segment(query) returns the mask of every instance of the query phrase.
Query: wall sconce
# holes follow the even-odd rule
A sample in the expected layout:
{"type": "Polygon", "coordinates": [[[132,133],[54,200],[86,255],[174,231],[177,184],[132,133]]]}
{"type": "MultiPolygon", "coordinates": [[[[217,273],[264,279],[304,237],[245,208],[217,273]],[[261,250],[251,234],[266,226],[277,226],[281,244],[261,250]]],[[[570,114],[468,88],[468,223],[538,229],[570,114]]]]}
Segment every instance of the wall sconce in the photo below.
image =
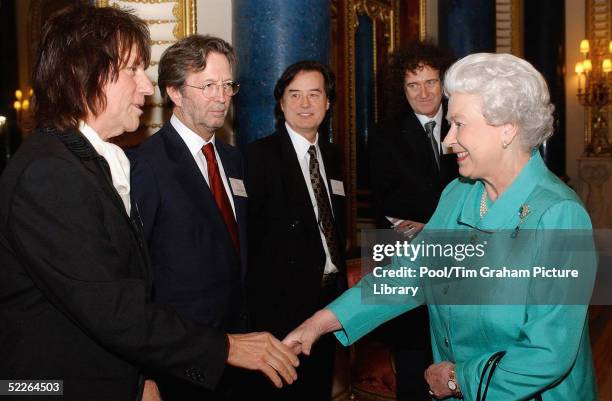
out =
{"type": "Polygon", "coordinates": [[[27,96],[24,96],[23,92],[18,88],[15,92],[15,99],[16,99],[13,103],[13,107],[16,112],[17,118],[17,123],[20,125],[22,121],[22,117],[23,113],[28,113],[30,106],[30,100],[33,95],[33,90],[29,89],[27,96]]]}
{"type": "Polygon", "coordinates": [[[578,76],[578,87],[577,96],[580,104],[584,106],[586,111],[585,132],[585,156],[612,156],[612,148],[608,140],[609,126],[607,115],[612,95],[610,81],[610,77],[612,70],[612,40],[608,44],[607,49],[601,47],[600,51],[593,51],[588,40],[584,39],[580,43],[579,47],[583,60],[576,64],[575,71],[578,76]]]}

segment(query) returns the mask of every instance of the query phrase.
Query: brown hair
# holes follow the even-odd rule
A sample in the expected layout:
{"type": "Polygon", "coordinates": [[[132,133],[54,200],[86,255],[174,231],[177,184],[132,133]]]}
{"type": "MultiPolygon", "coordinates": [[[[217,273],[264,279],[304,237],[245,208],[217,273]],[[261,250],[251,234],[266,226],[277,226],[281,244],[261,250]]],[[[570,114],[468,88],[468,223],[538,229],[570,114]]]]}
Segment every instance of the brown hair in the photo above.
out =
{"type": "Polygon", "coordinates": [[[83,119],[90,113],[96,115],[107,107],[104,89],[105,84],[117,81],[120,69],[124,67],[130,56],[133,47],[137,53],[137,62],[147,67],[150,60],[150,37],[146,23],[131,13],[113,8],[77,5],[67,8],[54,15],[43,27],[32,78],[34,92],[35,122],[38,127],[54,128],[60,131],[77,128],[79,120],[83,119]]]}
{"type": "Polygon", "coordinates": [[[386,88],[385,110],[393,112],[404,111],[407,103],[404,92],[404,78],[407,71],[415,73],[423,67],[427,66],[439,72],[441,82],[445,72],[454,60],[453,56],[448,49],[440,47],[428,41],[413,41],[393,53],[390,57],[384,73],[385,88],[386,88]]]}
{"type": "Polygon", "coordinates": [[[184,85],[186,78],[187,72],[198,72],[205,69],[208,55],[212,52],[224,55],[228,60],[232,71],[236,63],[236,57],[233,49],[231,45],[222,39],[214,36],[193,34],[182,39],[166,49],[162,55],[159,63],[158,76],[158,82],[161,94],[167,106],[172,106],[173,102],[168,95],[166,89],[167,87],[180,88],[184,85]]]}

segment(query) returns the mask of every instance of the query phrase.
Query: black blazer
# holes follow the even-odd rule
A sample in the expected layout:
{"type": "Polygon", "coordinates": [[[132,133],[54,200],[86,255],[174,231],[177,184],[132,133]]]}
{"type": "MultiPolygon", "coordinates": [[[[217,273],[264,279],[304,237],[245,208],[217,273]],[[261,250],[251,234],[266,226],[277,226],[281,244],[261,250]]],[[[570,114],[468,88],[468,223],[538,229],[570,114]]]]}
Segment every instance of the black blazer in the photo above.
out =
{"type": "Polygon", "coordinates": [[[0,178],[0,330],[0,377],[4,379],[64,379],[64,400],[138,400],[142,389],[141,368],[159,370],[210,388],[215,386],[224,368],[227,357],[226,337],[221,331],[210,329],[194,329],[170,309],[154,306],[149,302],[150,284],[146,253],[138,226],[127,214],[119,196],[113,187],[106,161],[98,155],[85,138],[77,132],[60,133],[48,130],[37,130],[18,151],[0,178]]]}
{"type": "MultiPolygon", "coordinates": [[[[249,302],[254,330],[268,330],[280,339],[320,308],[321,282],[325,261],[325,254],[313,207],[295,151],[287,130],[283,126],[280,131],[251,143],[246,150],[247,167],[246,186],[249,197],[249,248],[250,252],[248,276],[249,292],[249,302]]],[[[330,179],[342,181],[340,152],[335,146],[319,139],[319,147],[331,193],[330,179]]],[[[330,193],[338,242],[343,259],[345,239],[344,230],[345,197],[330,193]]],[[[341,275],[339,290],[346,288],[345,267],[343,263],[339,268],[341,275]]]]}
{"type": "MultiPolygon", "coordinates": [[[[371,184],[375,196],[378,227],[389,228],[390,224],[384,216],[394,217],[427,223],[437,206],[442,190],[450,181],[459,175],[455,155],[440,155],[440,170],[438,170],[430,139],[406,100],[405,112],[391,115],[377,124],[368,139],[368,143],[371,173],[371,184]]],[[[442,141],[448,132],[449,126],[445,118],[447,111],[447,101],[443,100],[443,115],[441,131],[442,141]]]]}
{"type": "MultiPolygon", "coordinates": [[[[159,131],[136,149],[127,153],[131,160],[131,177],[132,195],[137,204],[143,220],[146,241],[150,252],[154,286],[153,299],[156,303],[173,305],[184,318],[202,326],[211,326],[232,332],[244,332],[246,324],[243,283],[246,272],[247,243],[246,230],[247,201],[245,197],[234,195],[233,199],[238,223],[241,255],[237,255],[224,221],[208,185],[185,143],[170,123],[166,123],[159,131]]],[[[242,157],[239,150],[216,139],[215,144],[227,176],[242,180],[244,175],[242,157]]]]}

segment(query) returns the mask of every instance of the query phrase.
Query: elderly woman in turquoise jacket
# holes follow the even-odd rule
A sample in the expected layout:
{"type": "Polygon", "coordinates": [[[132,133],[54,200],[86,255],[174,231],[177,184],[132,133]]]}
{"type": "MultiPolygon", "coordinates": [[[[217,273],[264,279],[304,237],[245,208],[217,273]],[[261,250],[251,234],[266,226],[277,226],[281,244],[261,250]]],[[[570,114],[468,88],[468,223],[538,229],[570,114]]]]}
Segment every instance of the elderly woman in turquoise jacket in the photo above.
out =
{"type": "MultiPolygon", "coordinates": [[[[444,83],[449,102],[448,119],[452,126],[443,144],[456,154],[461,178],[450,183],[444,191],[436,211],[423,233],[433,229],[472,230],[476,232],[490,232],[504,230],[530,230],[541,233],[553,229],[591,230],[590,219],[576,194],[547,169],[537,149],[553,132],[553,108],[544,78],[529,63],[512,55],[479,53],[467,56],[454,64],[447,72],[444,83]]],[[[488,387],[487,401],[502,401],[541,399],[545,401],[589,401],[597,399],[587,325],[587,305],[443,305],[429,304],[434,362],[424,373],[433,398],[476,400],[482,373],[492,356],[499,351],[505,351],[488,387]]],[[[400,304],[367,304],[362,301],[362,292],[371,277],[367,275],[361,282],[307,320],[283,340],[297,352],[308,354],[312,345],[322,334],[334,331],[341,344],[350,345],[382,323],[417,306],[424,298],[408,297],[400,304]]],[[[593,267],[595,259],[590,253],[585,263],[593,267]]],[[[391,264],[407,262],[396,257],[391,264]]]]}

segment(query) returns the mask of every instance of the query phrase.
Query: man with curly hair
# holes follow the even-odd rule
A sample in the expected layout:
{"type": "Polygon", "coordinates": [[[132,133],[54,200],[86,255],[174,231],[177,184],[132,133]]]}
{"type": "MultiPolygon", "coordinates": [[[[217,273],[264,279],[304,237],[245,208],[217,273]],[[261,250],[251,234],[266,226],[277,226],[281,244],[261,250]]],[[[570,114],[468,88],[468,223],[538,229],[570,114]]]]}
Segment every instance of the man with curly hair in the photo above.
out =
{"type": "MultiPolygon", "coordinates": [[[[448,102],[443,98],[442,77],[453,59],[445,50],[426,42],[413,42],[391,55],[386,73],[386,87],[388,91],[387,116],[375,126],[368,143],[370,161],[372,188],[375,196],[377,215],[377,226],[382,229],[392,227],[409,238],[417,235],[433,214],[444,186],[457,176],[457,166],[453,159],[447,158],[441,144],[450,128],[445,118],[448,102]]],[[[422,373],[431,363],[430,340],[427,309],[422,307],[409,315],[404,315],[394,320],[389,328],[396,338],[391,340],[395,349],[398,400],[430,400],[422,373]]]]}

